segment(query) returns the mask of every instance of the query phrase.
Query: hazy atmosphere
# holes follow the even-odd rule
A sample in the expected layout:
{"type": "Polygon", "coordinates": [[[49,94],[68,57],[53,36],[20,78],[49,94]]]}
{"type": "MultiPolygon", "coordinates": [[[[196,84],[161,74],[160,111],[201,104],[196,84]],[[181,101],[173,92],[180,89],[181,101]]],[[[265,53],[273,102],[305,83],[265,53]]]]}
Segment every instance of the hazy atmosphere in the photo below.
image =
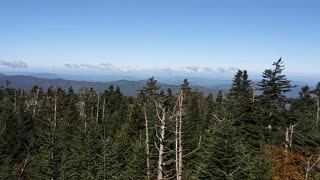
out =
{"type": "Polygon", "coordinates": [[[61,1],[10,1],[3,0],[0,7],[0,37],[2,42],[0,46],[0,65],[2,71],[27,72],[75,73],[100,74],[120,73],[125,74],[137,73],[147,75],[162,74],[166,75],[185,74],[189,76],[207,76],[213,74],[230,72],[234,73],[238,69],[246,69],[254,75],[260,74],[272,62],[282,56],[286,64],[288,73],[300,73],[304,75],[319,76],[320,56],[320,29],[319,14],[320,3],[316,1],[259,1],[245,0],[239,1],[197,0],[170,1],[148,0],[131,1],[127,0],[111,1],[83,1],[79,0],[61,1]]]}

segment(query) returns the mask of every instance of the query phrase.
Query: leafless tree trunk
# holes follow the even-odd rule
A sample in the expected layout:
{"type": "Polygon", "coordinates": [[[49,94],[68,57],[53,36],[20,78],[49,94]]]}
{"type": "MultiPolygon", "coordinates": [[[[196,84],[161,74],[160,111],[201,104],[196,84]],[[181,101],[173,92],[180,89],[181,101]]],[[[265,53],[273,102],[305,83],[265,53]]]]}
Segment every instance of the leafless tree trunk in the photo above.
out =
{"type": "Polygon", "coordinates": [[[252,100],[253,104],[255,101],[256,91],[255,93],[255,88],[253,88],[252,100]]]}
{"type": "Polygon", "coordinates": [[[320,125],[319,124],[319,120],[320,116],[319,118],[320,110],[320,100],[318,97],[317,99],[317,107],[316,120],[316,126],[320,125]]]}
{"type": "Polygon", "coordinates": [[[183,105],[184,95],[182,89],[180,92],[179,98],[179,116],[178,133],[178,163],[177,180],[181,180],[182,176],[183,157],[182,137],[182,121],[183,109],[183,105]]]}
{"type": "Polygon", "coordinates": [[[105,105],[106,101],[105,103],[105,97],[103,100],[103,107],[102,112],[103,110],[102,115],[102,121],[106,120],[105,119],[105,105]]]}
{"type": "Polygon", "coordinates": [[[87,123],[85,119],[84,126],[84,131],[86,134],[87,128],[87,123]]]}
{"type": "Polygon", "coordinates": [[[146,142],[145,140],[146,148],[146,155],[147,171],[147,179],[149,180],[150,178],[150,154],[149,139],[149,133],[148,129],[149,131],[148,124],[149,124],[148,121],[147,114],[146,105],[144,106],[144,110],[145,126],[145,130],[146,142]]]}
{"type": "Polygon", "coordinates": [[[54,106],[54,121],[53,125],[54,127],[54,131],[56,129],[57,117],[57,87],[55,91],[54,106]]]}
{"type": "Polygon", "coordinates": [[[289,129],[287,126],[285,134],[285,148],[288,149],[289,147],[289,129]]]}
{"type": "Polygon", "coordinates": [[[178,150],[179,146],[179,123],[178,116],[175,117],[176,125],[175,134],[176,136],[175,141],[176,139],[175,144],[175,155],[176,171],[176,179],[178,179],[179,175],[178,177],[179,167],[179,148],[178,150]]]}
{"type": "Polygon", "coordinates": [[[100,96],[100,92],[98,95],[97,106],[96,118],[96,122],[98,125],[99,117],[99,110],[100,96]]]}
{"type": "Polygon", "coordinates": [[[270,117],[269,122],[269,123],[267,127],[268,129],[272,130],[271,119],[271,118],[273,114],[271,111],[269,114],[269,119],[270,117]]]}
{"type": "Polygon", "coordinates": [[[183,105],[184,101],[184,95],[185,97],[183,90],[181,90],[177,101],[178,111],[175,117],[176,119],[176,143],[176,178],[177,180],[181,180],[182,179],[183,171],[183,158],[192,154],[197,151],[200,148],[201,138],[200,136],[198,147],[192,151],[184,155],[183,154],[183,127],[182,129],[183,121],[183,117],[184,109],[183,105]]]}
{"type": "Polygon", "coordinates": [[[305,175],[304,180],[308,180],[309,174],[309,173],[320,161],[320,154],[319,154],[313,164],[311,164],[311,161],[313,157],[313,155],[310,155],[312,156],[308,159],[307,163],[307,167],[305,169],[305,175]]]}
{"type": "Polygon", "coordinates": [[[28,153],[27,156],[24,160],[23,166],[22,166],[18,175],[18,180],[22,180],[24,178],[22,176],[28,163],[29,163],[29,157],[30,153],[28,149],[28,153]]]}
{"type": "Polygon", "coordinates": [[[38,96],[39,98],[40,89],[41,88],[37,87],[36,96],[35,98],[33,111],[32,118],[34,119],[36,111],[36,110],[38,103],[38,96]]]}
{"type": "Polygon", "coordinates": [[[79,114],[80,118],[86,118],[85,111],[85,102],[83,101],[81,101],[77,103],[77,105],[79,109],[79,114]]]}
{"type": "Polygon", "coordinates": [[[163,180],[164,176],[163,172],[164,158],[164,148],[165,134],[165,130],[166,122],[165,124],[166,116],[166,108],[164,107],[160,104],[156,103],[156,112],[158,119],[160,122],[160,137],[157,133],[157,136],[159,140],[159,147],[157,147],[159,153],[158,156],[158,173],[157,180],[163,180]],[[158,111],[161,110],[161,112],[158,111]]]}
{"type": "Polygon", "coordinates": [[[294,127],[298,125],[298,123],[293,125],[290,123],[289,127],[286,128],[285,139],[285,147],[288,148],[292,148],[293,135],[294,131],[294,127]]]}

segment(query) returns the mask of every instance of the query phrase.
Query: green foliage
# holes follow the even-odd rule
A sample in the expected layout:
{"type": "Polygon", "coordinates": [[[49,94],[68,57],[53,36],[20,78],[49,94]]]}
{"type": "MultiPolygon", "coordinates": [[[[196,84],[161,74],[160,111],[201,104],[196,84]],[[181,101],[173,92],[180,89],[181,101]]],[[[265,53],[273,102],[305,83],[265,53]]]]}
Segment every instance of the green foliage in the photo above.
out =
{"type": "MultiPolygon", "coordinates": [[[[183,179],[271,179],[274,175],[272,165],[273,160],[266,152],[271,147],[282,147],[285,143],[286,129],[293,125],[292,144],[290,151],[302,157],[311,154],[317,155],[320,142],[319,119],[320,83],[313,89],[308,86],[304,86],[299,93],[299,97],[289,99],[284,95],[293,87],[283,73],[284,67],[283,62],[280,58],[274,65],[274,69],[268,69],[263,72],[263,78],[259,84],[259,90],[256,92],[246,70],[240,70],[235,74],[230,91],[225,95],[221,89],[216,98],[211,94],[205,95],[190,88],[189,82],[186,78],[181,85],[181,90],[179,94],[173,94],[171,90],[162,91],[153,77],[147,80],[145,87],[138,91],[137,96],[127,97],[123,95],[119,87],[109,86],[102,94],[91,88],[83,88],[80,93],[75,93],[71,87],[66,91],[60,87],[51,87],[43,91],[39,85],[34,86],[27,92],[10,88],[10,82],[4,87],[0,87],[0,179],[147,179],[147,159],[150,159],[150,179],[156,179],[158,171],[158,149],[156,145],[161,141],[158,137],[159,129],[159,120],[157,116],[155,102],[160,102],[165,108],[167,115],[165,130],[164,173],[169,178],[175,178],[176,171],[176,145],[178,135],[176,129],[180,111],[182,116],[182,175],[183,179]],[[183,100],[181,110],[178,103],[182,96],[183,100]],[[151,152],[147,158],[147,143],[151,152]],[[149,141],[146,143],[146,124],[149,141]]],[[[310,177],[317,179],[318,169],[314,168],[310,173],[310,177]]],[[[306,168],[301,166],[302,170],[306,168]]]]}
{"type": "Polygon", "coordinates": [[[285,69],[281,57],[278,61],[273,63],[274,69],[266,69],[263,73],[262,77],[263,77],[262,81],[258,84],[260,88],[258,89],[262,91],[262,95],[258,98],[261,104],[270,114],[269,123],[272,125],[280,126],[284,126],[287,122],[281,122],[281,118],[277,118],[279,114],[280,113],[286,110],[286,106],[288,102],[288,101],[284,93],[289,92],[294,86],[291,85],[289,80],[287,80],[285,75],[282,74],[283,70],[285,69]]]}
{"type": "Polygon", "coordinates": [[[250,179],[250,175],[249,156],[241,138],[239,138],[235,126],[233,126],[231,122],[223,122],[213,129],[209,130],[206,134],[204,141],[204,146],[202,150],[203,151],[201,159],[202,162],[199,171],[199,179],[250,179]]]}

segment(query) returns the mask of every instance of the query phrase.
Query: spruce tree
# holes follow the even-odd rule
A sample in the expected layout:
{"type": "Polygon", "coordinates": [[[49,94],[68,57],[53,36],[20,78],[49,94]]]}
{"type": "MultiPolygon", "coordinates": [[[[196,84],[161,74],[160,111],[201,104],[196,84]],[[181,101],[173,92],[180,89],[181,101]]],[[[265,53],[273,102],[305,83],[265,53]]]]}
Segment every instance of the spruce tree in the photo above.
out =
{"type": "Polygon", "coordinates": [[[235,126],[233,126],[231,121],[226,121],[219,124],[217,127],[213,128],[206,132],[206,136],[204,136],[204,140],[203,147],[198,158],[202,160],[197,166],[198,174],[198,179],[251,179],[250,172],[249,157],[246,149],[243,143],[243,139],[237,135],[237,131],[235,126]]]}
{"type": "Polygon", "coordinates": [[[263,73],[262,77],[263,77],[262,81],[258,84],[260,92],[262,90],[262,95],[258,98],[262,106],[266,111],[266,126],[272,127],[275,126],[286,127],[287,122],[283,119],[281,115],[287,110],[288,99],[286,97],[285,93],[290,92],[293,87],[290,82],[283,73],[284,67],[281,57],[279,60],[273,63],[274,69],[266,69],[263,73]]]}

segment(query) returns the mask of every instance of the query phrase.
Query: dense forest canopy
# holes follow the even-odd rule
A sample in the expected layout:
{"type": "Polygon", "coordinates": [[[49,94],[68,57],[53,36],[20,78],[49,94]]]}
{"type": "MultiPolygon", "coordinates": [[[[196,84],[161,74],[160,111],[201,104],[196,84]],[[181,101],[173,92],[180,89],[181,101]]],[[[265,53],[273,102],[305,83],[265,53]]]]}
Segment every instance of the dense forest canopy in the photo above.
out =
{"type": "Polygon", "coordinates": [[[246,70],[238,70],[233,79],[231,88],[227,94],[222,91],[215,97],[211,94],[205,95],[192,89],[187,79],[182,82],[180,90],[176,95],[171,90],[161,91],[155,78],[150,78],[144,87],[137,92],[137,96],[124,96],[119,87],[109,86],[102,94],[89,87],[82,89],[80,93],[75,93],[71,86],[67,91],[58,86],[44,89],[35,84],[28,92],[10,87],[10,82],[0,89],[0,179],[170,179],[320,179],[320,127],[319,123],[320,103],[320,81],[313,90],[307,85],[300,90],[298,98],[289,98],[284,95],[294,87],[284,74],[284,62],[280,59],[262,73],[262,78],[257,87],[253,85],[246,70]]]}

